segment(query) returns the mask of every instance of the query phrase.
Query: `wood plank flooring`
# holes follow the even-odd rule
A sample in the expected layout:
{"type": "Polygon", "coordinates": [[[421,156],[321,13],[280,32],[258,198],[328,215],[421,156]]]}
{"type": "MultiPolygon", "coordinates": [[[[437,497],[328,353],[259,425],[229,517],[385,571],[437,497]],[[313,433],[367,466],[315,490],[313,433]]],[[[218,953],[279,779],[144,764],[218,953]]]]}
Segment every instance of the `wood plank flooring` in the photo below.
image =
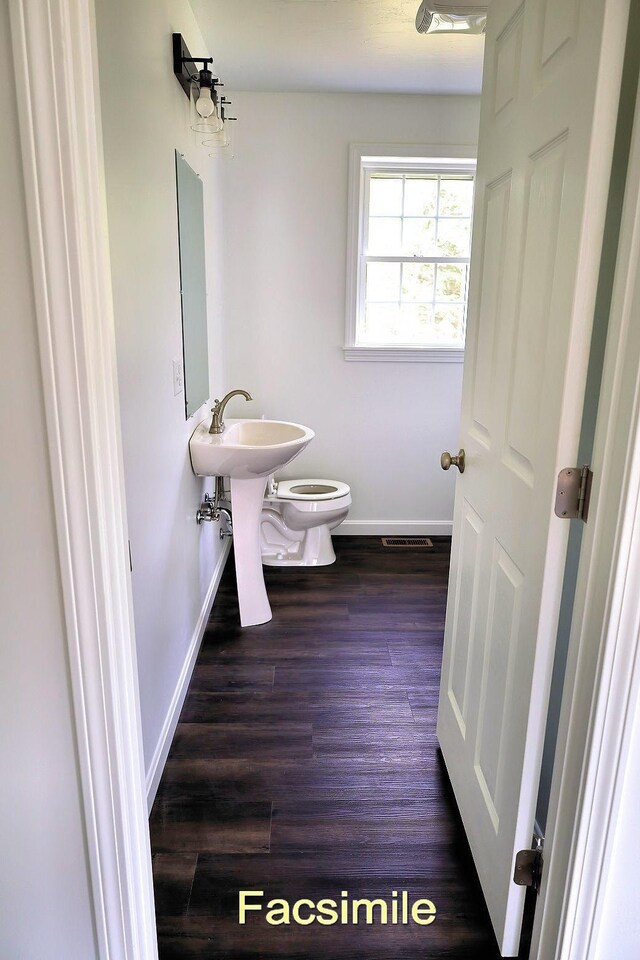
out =
{"type": "Polygon", "coordinates": [[[213,960],[271,958],[298,960],[497,960],[499,954],[436,741],[435,726],[449,556],[448,538],[434,538],[434,549],[384,549],[379,538],[336,537],[337,563],[325,568],[265,568],[274,617],[269,625],[240,629],[232,564],[227,564],[150,820],[160,960],[213,960]],[[434,901],[438,915],[431,925],[354,924],[269,926],[257,912],[238,924],[238,890],[264,890],[266,899],[339,899],[345,889],[351,898],[390,898],[393,890],[434,901]]]}

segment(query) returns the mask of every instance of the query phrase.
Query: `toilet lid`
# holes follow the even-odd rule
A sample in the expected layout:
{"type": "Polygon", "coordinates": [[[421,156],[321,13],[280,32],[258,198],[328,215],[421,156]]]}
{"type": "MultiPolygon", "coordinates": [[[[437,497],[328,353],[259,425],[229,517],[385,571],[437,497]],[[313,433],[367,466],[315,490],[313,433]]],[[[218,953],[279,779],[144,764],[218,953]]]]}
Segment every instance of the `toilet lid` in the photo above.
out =
{"type": "Polygon", "coordinates": [[[330,500],[340,498],[350,493],[349,485],[340,481],[313,478],[311,479],[281,480],[277,482],[277,488],[276,499],[295,500],[330,500]]]}

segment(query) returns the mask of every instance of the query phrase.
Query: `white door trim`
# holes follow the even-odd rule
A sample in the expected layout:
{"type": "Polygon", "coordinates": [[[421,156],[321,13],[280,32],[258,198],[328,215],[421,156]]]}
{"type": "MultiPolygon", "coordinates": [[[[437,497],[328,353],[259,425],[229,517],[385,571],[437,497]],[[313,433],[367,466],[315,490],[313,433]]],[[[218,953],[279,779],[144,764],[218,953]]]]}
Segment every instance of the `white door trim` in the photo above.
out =
{"type": "Polygon", "coordinates": [[[594,482],[590,513],[593,519],[587,525],[581,553],[562,708],[551,791],[545,872],[535,927],[533,957],[568,960],[596,960],[603,891],[613,839],[613,828],[624,782],[627,743],[634,716],[640,669],[640,595],[637,586],[640,575],[640,333],[637,321],[640,304],[640,97],[636,105],[634,125],[593,456],[594,482]]]}
{"type": "Polygon", "coordinates": [[[157,952],[134,637],[128,573],[127,542],[106,215],[93,3],[89,0],[9,0],[30,243],[56,523],[85,826],[95,920],[97,955],[101,960],[155,960],[157,952]]]}

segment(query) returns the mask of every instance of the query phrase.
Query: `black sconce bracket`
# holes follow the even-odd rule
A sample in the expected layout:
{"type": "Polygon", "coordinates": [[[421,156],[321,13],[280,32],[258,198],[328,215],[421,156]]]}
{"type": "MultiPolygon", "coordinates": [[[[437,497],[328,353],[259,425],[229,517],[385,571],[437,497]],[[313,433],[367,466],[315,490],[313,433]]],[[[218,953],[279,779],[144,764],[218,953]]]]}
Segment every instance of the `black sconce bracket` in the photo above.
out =
{"type": "Polygon", "coordinates": [[[235,117],[231,117],[226,115],[225,111],[227,107],[231,105],[231,101],[229,101],[224,95],[220,99],[220,113],[222,118],[224,122],[229,121],[235,121],[238,119],[235,117]]]}
{"type": "MultiPolygon", "coordinates": [[[[194,75],[193,67],[188,65],[198,64],[202,64],[205,71],[207,64],[213,63],[213,58],[193,58],[184,41],[182,35],[178,33],[172,34],[173,54],[173,70],[186,95],[190,100],[191,92],[191,86],[194,75]]],[[[217,79],[212,83],[217,84],[217,79]]]]}

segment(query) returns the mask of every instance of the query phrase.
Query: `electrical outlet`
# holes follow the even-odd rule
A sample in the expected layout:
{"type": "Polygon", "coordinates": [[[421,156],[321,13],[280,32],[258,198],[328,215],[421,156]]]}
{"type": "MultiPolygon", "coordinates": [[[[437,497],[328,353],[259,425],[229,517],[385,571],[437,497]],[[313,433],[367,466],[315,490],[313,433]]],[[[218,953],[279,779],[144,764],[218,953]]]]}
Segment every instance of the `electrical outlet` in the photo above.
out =
{"type": "Polygon", "coordinates": [[[177,396],[183,392],[184,385],[183,366],[183,361],[178,359],[173,361],[173,378],[174,396],[177,396]]]}

